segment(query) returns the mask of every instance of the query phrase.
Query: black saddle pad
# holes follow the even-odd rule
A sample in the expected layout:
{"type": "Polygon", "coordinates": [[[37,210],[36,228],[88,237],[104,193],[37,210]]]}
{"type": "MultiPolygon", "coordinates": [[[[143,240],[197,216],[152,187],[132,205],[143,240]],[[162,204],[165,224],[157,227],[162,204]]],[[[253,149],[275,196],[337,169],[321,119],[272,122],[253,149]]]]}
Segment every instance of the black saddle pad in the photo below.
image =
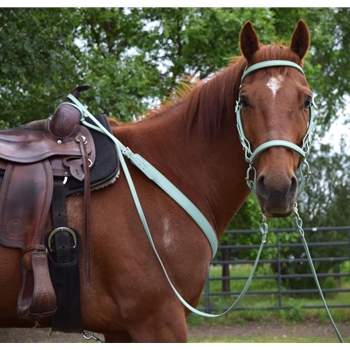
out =
{"type": "MultiPolygon", "coordinates": [[[[89,128],[94,140],[96,151],[96,156],[95,163],[91,169],[90,175],[91,189],[96,189],[112,182],[116,178],[119,171],[120,164],[115,143],[107,136],[93,129],[89,128]]],[[[67,180],[66,188],[68,195],[80,193],[84,192],[84,183],[72,177],[67,180]]],[[[111,132],[111,128],[106,115],[95,115],[95,117],[107,130],[111,132]]],[[[96,124],[87,116],[86,121],[94,125],[96,124]]]]}

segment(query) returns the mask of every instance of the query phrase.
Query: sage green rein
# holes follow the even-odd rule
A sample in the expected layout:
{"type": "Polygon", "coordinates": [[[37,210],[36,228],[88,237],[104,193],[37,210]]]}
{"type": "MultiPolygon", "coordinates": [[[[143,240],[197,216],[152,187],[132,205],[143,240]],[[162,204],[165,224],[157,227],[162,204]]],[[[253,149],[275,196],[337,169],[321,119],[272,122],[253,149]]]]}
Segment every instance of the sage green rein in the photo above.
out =
{"type": "MultiPolygon", "coordinates": [[[[303,139],[302,147],[285,140],[276,140],[268,141],[259,146],[252,152],[248,139],[245,137],[241,117],[241,106],[240,93],[236,105],[236,113],[237,127],[241,143],[245,152],[245,159],[249,165],[247,172],[246,179],[247,184],[257,199],[256,188],[256,179],[257,175],[256,170],[253,165],[254,160],[258,154],[267,149],[273,147],[287,147],[300,155],[303,159],[299,171],[301,178],[298,191],[298,197],[307,184],[308,179],[311,174],[308,163],[306,159],[310,152],[311,136],[316,126],[315,115],[315,105],[313,100],[310,106],[310,114],[308,128],[303,139]],[[306,167],[306,175],[303,174],[302,167],[306,167]],[[250,172],[253,171],[253,180],[250,180],[250,172]]],[[[302,227],[302,220],[299,215],[296,201],[293,208],[295,224],[299,234],[306,253],[313,276],[328,315],[338,338],[339,342],[343,343],[343,340],[334,322],[327,305],[321,289],[308,247],[304,235],[304,231],[302,227]]],[[[274,67],[278,66],[289,67],[296,69],[305,76],[303,69],[294,62],[283,60],[271,60],[255,64],[245,69],[241,78],[240,90],[245,77],[257,70],[269,67],[274,67]]],[[[263,218],[260,226],[260,230],[263,236],[262,245],[268,231],[268,225],[266,222],[266,217],[262,214],[263,218]]],[[[257,258],[258,259],[260,255],[260,249],[257,258]]],[[[256,266],[254,265],[252,273],[256,266]]]]}
{"type": "MultiPolygon", "coordinates": [[[[100,123],[71,93],[68,97],[73,103],[66,102],[62,103],[71,105],[80,111],[81,115],[81,122],[86,126],[102,133],[111,138],[116,145],[122,168],[126,178],[141,221],[144,227],[147,237],[156,256],[172,289],[184,306],[194,313],[201,316],[212,318],[220,317],[224,315],[234,308],[243,298],[249,287],[256,269],[265,242],[268,231],[268,227],[265,216],[260,225],[260,230],[262,239],[254,265],[245,285],[241,293],[237,298],[231,307],[221,314],[215,315],[202,312],[194,308],[185,301],[176,289],[169,277],[162,261],[157,251],[140,202],[125,160],[124,156],[130,159],[131,163],[141,170],[149,179],[153,181],[163,190],[187,212],[202,230],[207,239],[212,251],[212,258],[216,254],[218,245],[217,238],[214,230],[210,224],[204,216],[192,202],[143,157],[138,154],[133,153],[129,148],[125,146],[100,123]],[[95,124],[88,123],[84,118],[89,117],[95,124]]],[[[304,159],[309,152],[310,136],[314,127],[314,118],[313,103],[311,106],[311,113],[308,130],[303,142],[302,148],[287,141],[279,140],[267,142],[260,146],[253,152],[251,152],[249,141],[245,138],[240,117],[240,100],[238,100],[236,107],[237,125],[242,144],[245,150],[245,156],[249,166],[247,174],[247,184],[255,194],[255,184],[249,181],[249,173],[253,168],[253,161],[257,154],[270,147],[277,146],[282,146],[290,148],[299,153],[304,159]]],[[[340,342],[344,342],[343,341],[332,319],[321,291],[304,236],[304,232],[302,228],[302,221],[299,217],[296,204],[294,210],[296,224],[302,239],[303,243],[314,277],[327,311],[340,342]]],[[[302,69],[293,62],[285,61],[268,61],[252,66],[245,70],[241,80],[241,84],[245,76],[257,69],[273,66],[289,66],[297,69],[304,74],[302,69]]],[[[307,166],[307,173],[303,178],[303,189],[310,174],[307,162],[305,159],[303,163],[307,166]]]]}

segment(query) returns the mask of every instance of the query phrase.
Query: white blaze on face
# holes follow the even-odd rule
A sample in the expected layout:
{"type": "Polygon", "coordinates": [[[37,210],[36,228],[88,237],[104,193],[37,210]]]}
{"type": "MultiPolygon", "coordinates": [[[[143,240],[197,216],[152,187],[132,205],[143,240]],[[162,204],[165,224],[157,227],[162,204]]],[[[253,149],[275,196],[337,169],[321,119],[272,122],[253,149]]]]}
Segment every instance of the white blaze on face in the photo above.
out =
{"type": "Polygon", "coordinates": [[[273,94],[273,97],[275,97],[278,90],[280,88],[283,81],[283,78],[280,74],[277,78],[275,77],[271,77],[268,82],[267,85],[268,88],[270,88],[273,94]]]}

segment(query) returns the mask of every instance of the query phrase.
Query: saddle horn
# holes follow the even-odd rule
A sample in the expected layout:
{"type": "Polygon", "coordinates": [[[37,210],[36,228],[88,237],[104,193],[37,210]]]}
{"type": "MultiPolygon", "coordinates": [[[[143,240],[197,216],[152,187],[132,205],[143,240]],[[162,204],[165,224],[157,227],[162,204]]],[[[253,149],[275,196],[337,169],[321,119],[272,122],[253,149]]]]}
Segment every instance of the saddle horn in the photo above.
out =
{"type": "MultiPolygon", "coordinates": [[[[72,94],[75,98],[79,99],[80,93],[83,91],[89,90],[90,86],[89,84],[84,84],[82,85],[76,86],[76,87],[72,93],[72,94]]],[[[67,99],[67,102],[73,102],[69,99],[67,99]]]]}
{"type": "MultiPolygon", "coordinates": [[[[53,117],[49,122],[49,129],[52,134],[57,137],[61,138],[69,136],[72,132],[75,126],[79,124],[81,116],[79,110],[68,104],[61,104],[57,109],[53,117]]],[[[76,86],[72,94],[75,98],[79,98],[81,92],[89,89],[91,85],[85,84],[76,86]]],[[[73,102],[68,97],[65,102],[73,102]]]]}

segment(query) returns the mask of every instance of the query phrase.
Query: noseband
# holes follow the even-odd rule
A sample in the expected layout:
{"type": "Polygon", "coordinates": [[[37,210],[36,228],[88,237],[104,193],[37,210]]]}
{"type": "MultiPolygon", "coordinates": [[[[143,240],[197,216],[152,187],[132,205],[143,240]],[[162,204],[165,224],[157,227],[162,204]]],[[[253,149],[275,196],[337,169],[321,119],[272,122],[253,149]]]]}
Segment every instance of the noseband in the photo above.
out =
{"type": "Polygon", "coordinates": [[[241,109],[242,105],[241,100],[241,90],[244,79],[251,73],[257,70],[272,67],[280,66],[291,67],[298,70],[300,72],[305,76],[303,69],[300,66],[293,62],[285,60],[272,60],[255,64],[244,70],[241,80],[238,99],[235,110],[236,113],[237,127],[241,143],[245,152],[245,159],[249,165],[247,172],[246,181],[248,186],[254,193],[256,196],[256,179],[257,175],[256,170],[253,166],[253,162],[257,155],[268,148],[275,147],[285,147],[290,149],[299,154],[304,159],[301,166],[298,168],[301,175],[301,179],[298,192],[298,196],[305,186],[310,173],[309,169],[309,165],[306,160],[306,156],[310,153],[310,149],[311,135],[315,127],[315,103],[312,101],[309,108],[310,110],[310,114],[307,131],[303,139],[302,147],[285,140],[274,140],[268,141],[260,145],[253,152],[251,149],[250,143],[245,136],[241,118],[241,109]],[[254,174],[254,179],[252,182],[249,176],[251,170],[254,174]],[[303,174],[302,170],[302,166],[306,167],[306,175],[303,174]]]}

